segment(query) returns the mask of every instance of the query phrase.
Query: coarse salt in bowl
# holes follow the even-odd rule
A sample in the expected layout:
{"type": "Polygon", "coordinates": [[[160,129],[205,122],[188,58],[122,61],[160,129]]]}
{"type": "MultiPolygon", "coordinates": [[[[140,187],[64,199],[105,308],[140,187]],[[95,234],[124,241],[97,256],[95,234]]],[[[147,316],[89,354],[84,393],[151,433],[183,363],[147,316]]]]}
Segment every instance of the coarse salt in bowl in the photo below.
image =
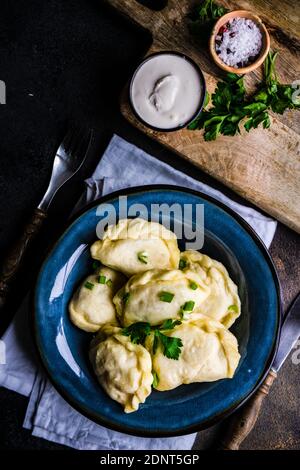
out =
{"type": "Polygon", "coordinates": [[[239,68],[250,64],[254,62],[260,53],[262,45],[262,35],[258,25],[250,19],[237,17],[228,21],[220,30],[216,38],[215,45],[216,51],[221,60],[227,65],[239,68]]]}
{"type": "Polygon", "coordinates": [[[229,72],[244,74],[252,71],[262,64],[268,54],[270,46],[270,39],[267,31],[260,18],[252,13],[244,10],[237,10],[229,13],[221,17],[214,26],[210,40],[210,52],[216,64],[221,68],[229,72]]]}

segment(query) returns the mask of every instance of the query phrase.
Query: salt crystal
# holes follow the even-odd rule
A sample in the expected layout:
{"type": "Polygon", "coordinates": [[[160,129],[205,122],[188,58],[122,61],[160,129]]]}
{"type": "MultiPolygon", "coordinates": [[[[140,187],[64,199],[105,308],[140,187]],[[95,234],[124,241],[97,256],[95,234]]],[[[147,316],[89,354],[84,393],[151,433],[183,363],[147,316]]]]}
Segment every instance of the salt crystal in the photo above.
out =
{"type": "MultiPolygon", "coordinates": [[[[255,60],[262,48],[262,35],[260,30],[256,23],[249,19],[237,17],[232,19],[226,24],[227,30],[222,33],[221,40],[216,46],[216,51],[221,60],[227,65],[237,68],[247,65],[255,60]]],[[[220,35],[219,33],[218,38],[219,40],[220,35]]]]}

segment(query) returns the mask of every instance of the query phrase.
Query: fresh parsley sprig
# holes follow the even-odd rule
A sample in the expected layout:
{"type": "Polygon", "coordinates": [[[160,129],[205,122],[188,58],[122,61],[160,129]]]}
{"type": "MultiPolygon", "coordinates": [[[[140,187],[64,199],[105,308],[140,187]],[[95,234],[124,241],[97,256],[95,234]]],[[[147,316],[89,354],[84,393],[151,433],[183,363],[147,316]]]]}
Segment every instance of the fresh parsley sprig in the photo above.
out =
{"type": "Polygon", "coordinates": [[[203,42],[207,42],[214,24],[221,16],[222,16],[229,11],[224,7],[219,5],[212,0],[203,0],[193,11],[190,16],[191,21],[190,25],[190,29],[193,34],[197,37],[199,41],[203,42]]]}
{"type": "Polygon", "coordinates": [[[167,358],[171,359],[178,360],[181,352],[181,348],[183,345],[182,340],[179,338],[166,336],[159,330],[155,330],[154,332],[153,353],[154,355],[160,342],[162,349],[163,353],[167,358]]]}
{"type": "Polygon", "coordinates": [[[127,327],[123,328],[122,333],[125,336],[129,336],[133,344],[144,344],[147,336],[151,333],[152,329],[150,324],[147,322],[136,322],[127,327]]]}
{"type": "Polygon", "coordinates": [[[181,321],[169,319],[164,321],[162,325],[158,326],[152,326],[147,322],[137,322],[127,327],[123,328],[122,334],[130,337],[131,341],[135,344],[140,344],[144,345],[147,337],[152,331],[154,335],[152,350],[154,355],[160,343],[162,348],[163,354],[170,359],[178,360],[181,352],[182,342],[180,338],[172,337],[163,334],[163,331],[172,330],[176,326],[181,324],[181,321]]]}
{"type": "Polygon", "coordinates": [[[275,61],[278,53],[269,53],[264,64],[264,78],[260,87],[254,95],[247,98],[243,77],[233,73],[228,73],[223,81],[219,81],[215,91],[211,98],[212,107],[203,111],[188,127],[191,130],[200,129],[204,129],[204,139],[207,141],[215,140],[219,135],[233,136],[240,132],[240,124],[244,119],[244,128],[248,132],[253,128],[257,128],[260,123],[265,128],[270,127],[271,122],[270,120],[269,111],[282,114],[287,109],[300,109],[300,103],[293,102],[293,96],[294,88],[290,85],[284,85],[278,82],[275,67],[275,61]]]}
{"type": "Polygon", "coordinates": [[[254,96],[254,101],[263,103],[275,113],[282,114],[287,109],[300,109],[300,101],[293,100],[293,93],[295,92],[295,88],[288,84],[281,84],[278,79],[276,71],[275,64],[278,55],[278,51],[273,53],[269,53],[264,64],[264,79],[262,85],[254,96]]]}

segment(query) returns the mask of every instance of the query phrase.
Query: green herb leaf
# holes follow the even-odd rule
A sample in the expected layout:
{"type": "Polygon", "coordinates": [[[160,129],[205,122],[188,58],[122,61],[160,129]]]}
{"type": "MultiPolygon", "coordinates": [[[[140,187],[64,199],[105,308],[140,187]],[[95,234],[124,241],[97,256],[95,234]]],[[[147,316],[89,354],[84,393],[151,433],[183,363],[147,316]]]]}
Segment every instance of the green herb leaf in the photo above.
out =
{"type": "Polygon", "coordinates": [[[163,323],[159,328],[161,330],[169,330],[174,329],[175,326],[182,324],[182,322],[178,320],[166,319],[163,323]]]}
{"type": "Polygon", "coordinates": [[[163,334],[159,331],[157,331],[158,337],[162,347],[163,353],[167,358],[171,359],[178,360],[179,356],[181,352],[181,348],[183,345],[182,341],[180,338],[170,337],[163,334]]]}
{"type": "Polygon", "coordinates": [[[152,326],[147,322],[138,322],[131,325],[122,329],[122,334],[129,337],[134,344],[144,344],[147,336],[153,331],[154,336],[153,340],[152,349],[153,354],[155,354],[159,345],[161,345],[163,354],[167,357],[171,359],[178,359],[181,351],[182,343],[181,339],[177,338],[169,337],[165,335],[160,331],[165,330],[170,330],[182,323],[177,320],[174,321],[170,319],[164,322],[161,326],[152,326]]]}
{"type": "MultiPolygon", "coordinates": [[[[271,110],[276,113],[282,114],[288,109],[300,109],[300,101],[293,100],[294,93],[295,89],[290,85],[283,84],[279,83],[275,67],[275,62],[278,54],[277,53],[269,53],[264,63],[264,77],[260,87],[252,96],[246,96],[246,93],[243,76],[228,72],[223,81],[218,81],[215,91],[212,95],[212,107],[208,110],[204,110],[187,128],[191,130],[204,129],[204,139],[207,141],[215,140],[219,135],[233,136],[240,132],[240,126],[241,122],[245,117],[244,127],[247,132],[261,124],[264,129],[269,128],[271,123],[269,112],[271,110]]],[[[204,2],[205,6],[209,5],[204,2]]]]}
{"type": "Polygon", "coordinates": [[[205,109],[209,103],[210,101],[210,95],[206,90],[205,97],[203,105],[204,110],[205,109]]]}
{"type": "Polygon", "coordinates": [[[99,275],[98,278],[98,283],[103,284],[107,283],[106,282],[106,276],[102,275],[99,275]]]}
{"type": "Polygon", "coordinates": [[[159,377],[157,373],[156,372],[152,370],[153,381],[152,384],[153,388],[156,388],[158,386],[159,382],[159,377]]]}
{"type": "Polygon", "coordinates": [[[191,281],[189,283],[189,288],[193,290],[197,290],[198,286],[198,284],[196,283],[197,282],[191,281]]]}
{"type": "Polygon", "coordinates": [[[179,269],[182,270],[185,268],[186,268],[187,264],[187,261],[183,259],[180,259],[179,264],[179,269]]]}
{"type": "Polygon", "coordinates": [[[145,322],[137,322],[125,328],[123,328],[122,333],[125,336],[129,336],[131,340],[134,344],[144,344],[146,338],[151,332],[151,327],[149,323],[145,322]]]}
{"type": "Polygon", "coordinates": [[[113,280],[109,279],[106,281],[106,285],[109,287],[113,286],[112,285],[112,281],[113,280]]]}
{"type": "Polygon", "coordinates": [[[145,264],[149,263],[148,262],[148,255],[144,250],[143,252],[139,252],[137,256],[138,256],[139,261],[145,264]]]}
{"type": "Polygon", "coordinates": [[[269,98],[269,97],[268,93],[264,90],[262,90],[258,92],[253,97],[255,101],[258,101],[263,103],[267,103],[269,98]]]}
{"type": "Polygon", "coordinates": [[[211,0],[203,0],[200,5],[196,7],[190,16],[191,20],[190,29],[193,34],[197,37],[199,41],[203,42],[207,42],[209,38],[211,31],[216,20],[225,14],[229,10],[217,4],[211,0]]]}
{"type": "Polygon", "coordinates": [[[246,115],[251,114],[252,117],[255,117],[267,108],[266,104],[259,102],[254,102],[250,104],[243,107],[243,110],[246,111],[246,115]]]}
{"type": "Polygon", "coordinates": [[[84,287],[90,290],[92,290],[94,288],[94,284],[91,282],[87,281],[86,283],[85,281],[84,287]]]}
{"type": "Polygon", "coordinates": [[[153,354],[155,354],[157,350],[159,343],[158,330],[156,330],[154,331],[154,335],[152,349],[153,354]]]}
{"type": "Polygon", "coordinates": [[[164,302],[170,303],[173,299],[174,298],[174,294],[169,292],[163,291],[158,294],[160,300],[164,302]]]}

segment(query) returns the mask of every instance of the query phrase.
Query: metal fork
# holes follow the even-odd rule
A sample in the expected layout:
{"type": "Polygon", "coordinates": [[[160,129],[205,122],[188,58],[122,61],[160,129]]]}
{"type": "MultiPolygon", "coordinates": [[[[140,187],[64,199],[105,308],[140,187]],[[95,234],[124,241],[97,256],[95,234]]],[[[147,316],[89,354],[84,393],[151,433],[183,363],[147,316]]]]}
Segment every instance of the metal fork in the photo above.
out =
{"type": "Polygon", "coordinates": [[[68,132],[56,153],[53,164],[52,173],[48,187],[42,199],[24,229],[20,238],[12,248],[3,262],[0,274],[0,310],[4,305],[9,291],[19,269],[23,261],[26,251],[33,241],[39,232],[47,216],[47,212],[53,198],[58,190],[73,176],[78,172],[85,160],[92,137],[92,133],[90,129],[87,131],[83,129],[73,129],[68,132]]]}

